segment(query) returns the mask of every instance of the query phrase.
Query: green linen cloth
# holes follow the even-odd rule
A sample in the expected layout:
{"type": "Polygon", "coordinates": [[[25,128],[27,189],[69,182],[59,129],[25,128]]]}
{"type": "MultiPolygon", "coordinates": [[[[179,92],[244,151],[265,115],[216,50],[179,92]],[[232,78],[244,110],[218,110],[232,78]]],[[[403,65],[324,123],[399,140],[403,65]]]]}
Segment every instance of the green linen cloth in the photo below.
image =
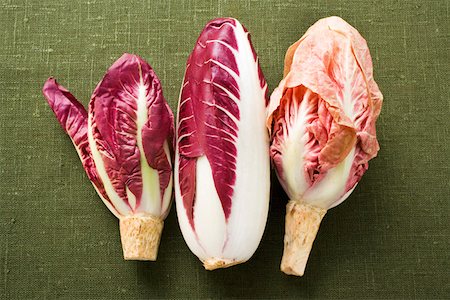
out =
{"type": "Polygon", "coordinates": [[[100,0],[64,1],[0,0],[0,299],[104,298],[108,299],[163,298],[350,298],[364,299],[397,298],[450,298],[450,137],[450,69],[449,1],[360,1],[356,0],[272,1],[180,1],[100,0]],[[162,82],[166,99],[175,111],[187,57],[207,20],[221,16],[237,17],[249,29],[271,92],[282,77],[284,53],[317,19],[338,14],[358,29],[368,42],[373,59],[375,78],[385,98],[377,127],[381,150],[351,197],[338,207],[329,211],[322,223],[304,278],[289,277],[278,271],[283,245],[285,195],[274,177],[270,212],[265,234],[258,250],[249,262],[224,270],[206,271],[187,247],[181,235],[173,208],[165,224],[157,262],[123,262],[117,221],[102,203],[87,178],[71,142],[61,129],[41,93],[41,88],[47,77],[54,76],[86,105],[94,88],[110,65],[124,52],[139,54],[152,65],[162,82]]]}

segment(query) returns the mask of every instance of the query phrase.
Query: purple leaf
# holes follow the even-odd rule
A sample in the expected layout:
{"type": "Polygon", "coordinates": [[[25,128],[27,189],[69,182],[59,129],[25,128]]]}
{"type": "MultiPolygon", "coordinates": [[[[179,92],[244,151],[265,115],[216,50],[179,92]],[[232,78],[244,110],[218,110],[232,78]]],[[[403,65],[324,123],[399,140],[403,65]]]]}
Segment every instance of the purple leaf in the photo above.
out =
{"type": "MultiPolygon", "coordinates": [[[[218,19],[208,23],[198,39],[195,47],[188,60],[184,83],[181,95],[179,117],[180,122],[178,132],[181,158],[180,171],[181,182],[191,181],[184,176],[192,177],[194,162],[182,160],[191,160],[205,154],[211,165],[215,186],[220,199],[226,218],[229,216],[235,179],[236,155],[235,139],[237,135],[237,126],[236,122],[239,118],[239,108],[226,92],[231,93],[234,97],[239,98],[239,90],[233,74],[229,72],[228,68],[238,76],[239,72],[232,49],[237,50],[237,45],[233,30],[234,20],[218,19]]],[[[195,184],[181,184],[181,194],[186,195],[184,204],[188,212],[193,215],[193,203],[195,184]]],[[[188,218],[192,220],[192,215],[188,218]]]]}
{"type": "Polygon", "coordinates": [[[164,150],[164,144],[167,140],[169,149],[173,148],[173,115],[163,96],[159,80],[149,64],[136,55],[125,54],[109,68],[106,74],[93,93],[90,105],[90,114],[92,122],[92,130],[97,149],[101,154],[105,170],[117,195],[134,210],[129,201],[127,190],[133,194],[136,199],[135,208],[139,207],[142,198],[143,188],[141,164],[143,159],[152,168],[158,171],[160,182],[161,202],[165,191],[168,186],[172,174],[170,161],[164,150]]]}
{"type": "Polygon", "coordinates": [[[95,164],[92,158],[87,135],[88,130],[87,113],[85,109],[67,89],[57,83],[54,78],[49,78],[45,83],[43,89],[43,93],[48,103],[62,127],[70,137],[79,155],[88,177],[94,185],[102,197],[114,208],[106,193],[102,182],[96,171],[95,164]]]}

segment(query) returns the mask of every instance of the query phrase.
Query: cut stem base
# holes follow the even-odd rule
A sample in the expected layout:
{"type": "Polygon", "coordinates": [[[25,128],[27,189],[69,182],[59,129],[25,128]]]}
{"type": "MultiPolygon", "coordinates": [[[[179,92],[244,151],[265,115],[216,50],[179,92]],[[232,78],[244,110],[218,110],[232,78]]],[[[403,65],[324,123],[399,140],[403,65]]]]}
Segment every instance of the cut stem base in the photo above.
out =
{"type": "Polygon", "coordinates": [[[290,200],[286,207],[285,233],[284,240],[284,251],[281,263],[281,271],[289,275],[303,276],[304,272],[311,249],[321,222],[327,210],[320,208],[290,200]]]}
{"type": "Polygon", "coordinates": [[[225,259],[210,258],[210,259],[205,260],[203,263],[205,269],[208,270],[215,270],[215,269],[231,267],[231,266],[239,264],[244,262],[245,261],[241,261],[225,259]]]}
{"type": "Polygon", "coordinates": [[[163,226],[163,221],[151,216],[123,216],[119,221],[120,233],[124,258],[126,260],[147,260],[154,261],[156,260],[163,226]]]}

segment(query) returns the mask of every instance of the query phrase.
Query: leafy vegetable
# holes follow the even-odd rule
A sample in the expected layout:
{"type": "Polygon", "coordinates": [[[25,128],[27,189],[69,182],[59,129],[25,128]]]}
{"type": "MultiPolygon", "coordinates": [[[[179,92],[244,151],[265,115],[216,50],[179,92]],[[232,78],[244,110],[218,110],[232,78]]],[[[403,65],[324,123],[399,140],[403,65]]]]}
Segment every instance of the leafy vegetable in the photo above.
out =
{"type": "Polygon", "coordinates": [[[271,96],[268,110],[267,125],[271,133],[270,154],[279,179],[290,199],[287,207],[286,220],[285,250],[281,267],[286,274],[303,275],[309,253],[320,223],[327,210],[339,204],[349,196],[368,167],[368,161],[377,155],[379,147],[376,137],[375,123],[380,112],[383,97],[373,78],[372,62],[366,42],[356,29],[338,17],[331,17],[320,20],[309,29],[302,38],[290,47],[286,52],[284,78],[271,96]]]}
{"type": "Polygon", "coordinates": [[[265,121],[266,95],[267,85],[261,71],[256,54],[251,44],[249,33],[236,19],[224,18],[210,21],[204,28],[187,62],[186,71],[178,108],[176,159],[175,160],[175,191],[179,222],[185,239],[190,248],[204,264],[206,269],[225,267],[248,260],[257,248],[265,226],[268,209],[270,178],[268,147],[268,132],[264,125],[265,121]]]}
{"type": "Polygon", "coordinates": [[[136,55],[125,54],[113,64],[95,90],[89,105],[89,116],[81,104],[63,87],[51,78],[44,84],[43,93],[63,128],[71,138],[78,152],[88,176],[107,207],[119,218],[125,259],[143,259],[155,260],[164,219],[167,215],[171,200],[172,188],[171,152],[174,133],[172,113],[163,96],[159,80],[149,64],[136,55]]]}

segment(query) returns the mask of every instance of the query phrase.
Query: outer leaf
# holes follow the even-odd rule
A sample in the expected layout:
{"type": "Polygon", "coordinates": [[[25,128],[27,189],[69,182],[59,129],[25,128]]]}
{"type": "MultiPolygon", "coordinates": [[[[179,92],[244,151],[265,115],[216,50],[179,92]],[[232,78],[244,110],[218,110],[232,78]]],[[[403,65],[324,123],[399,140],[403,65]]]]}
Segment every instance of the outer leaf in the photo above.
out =
{"type": "Polygon", "coordinates": [[[121,213],[125,214],[143,212],[149,212],[156,216],[165,215],[170,201],[171,177],[171,166],[169,149],[173,141],[173,116],[162,94],[160,82],[150,65],[136,55],[125,54],[113,64],[95,90],[92,97],[89,109],[90,143],[100,175],[105,183],[106,190],[111,199],[121,213]]]}
{"type": "MultiPolygon", "coordinates": [[[[210,162],[216,187],[226,218],[229,216],[231,207],[232,188],[235,182],[237,122],[239,119],[239,110],[236,102],[239,98],[239,92],[235,77],[239,76],[239,72],[233,52],[237,50],[237,44],[233,31],[234,20],[223,22],[223,20],[217,20],[207,25],[199,38],[191,56],[188,60],[183,90],[181,95],[179,136],[180,142],[181,166],[182,170],[189,161],[205,154],[210,162]]],[[[182,186],[182,193],[193,197],[192,189],[195,185],[187,184],[182,186]]],[[[193,200],[185,199],[185,205],[190,211],[193,200]]],[[[182,172],[181,176],[193,176],[182,172]]]]}
{"type": "Polygon", "coordinates": [[[102,181],[97,173],[90,149],[87,133],[88,127],[87,116],[87,112],[80,102],[65,88],[57,83],[54,78],[49,78],[45,83],[43,89],[43,93],[47,101],[62,127],[70,137],[78,153],[88,177],[91,181],[102,199],[105,203],[116,216],[119,215],[114,206],[109,199],[105,191],[102,181]]]}

